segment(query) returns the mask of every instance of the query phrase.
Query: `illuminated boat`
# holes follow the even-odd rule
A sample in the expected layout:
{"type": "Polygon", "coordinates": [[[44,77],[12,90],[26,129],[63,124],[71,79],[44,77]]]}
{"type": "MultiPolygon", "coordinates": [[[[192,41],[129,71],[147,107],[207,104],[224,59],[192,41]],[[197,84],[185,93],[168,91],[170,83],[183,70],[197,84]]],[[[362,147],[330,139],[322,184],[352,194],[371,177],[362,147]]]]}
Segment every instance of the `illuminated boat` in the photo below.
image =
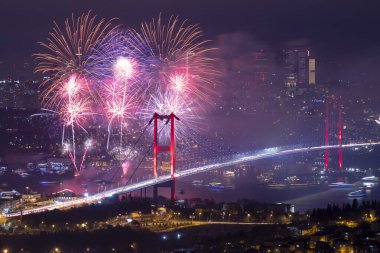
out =
{"type": "Polygon", "coordinates": [[[364,197],[366,195],[365,191],[361,190],[356,190],[358,191],[354,191],[347,194],[348,197],[364,197]]]}
{"type": "Polygon", "coordinates": [[[21,198],[21,194],[18,192],[14,190],[10,191],[6,191],[0,192],[0,199],[3,200],[8,200],[19,199],[21,198]]]}
{"type": "Polygon", "coordinates": [[[273,184],[268,184],[267,187],[270,188],[284,188],[289,186],[287,184],[275,183],[273,184]]]}
{"type": "Polygon", "coordinates": [[[56,185],[61,183],[58,181],[40,181],[39,183],[42,185],[56,185]]]}
{"type": "Polygon", "coordinates": [[[307,187],[310,185],[307,183],[292,183],[288,185],[291,187],[307,187]]]}
{"type": "Polygon", "coordinates": [[[362,182],[363,186],[363,188],[372,188],[377,184],[374,182],[362,182]]]}
{"type": "Polygon", "coordinates": [[[223,174],[224,176],[229,177],[234,177],[235,176],[235,172],[233,171],[224,171],[223,174]]]}
{"type": "Polygon", "coordinates": [[[30,176],[31,175],[25,172],[18,174],[21,176],[19,177],[25,178],[30,176]]]}
{"type": "Polygon", "coordinates": [[[337,183],[332,183],[328,185],[331,188],[352,188],[353,186],[353,184],[346,183],[340,182],[335,182],[337,183]]]}
{"type": "Polygon", "coordinates": [[[193,180],[192,183],[193,186],[202,186],[203,184],[203,180],[193,180]]]}
{"type": "Polygon", "coordinates": [[[379,180],[379,178],[375,176],[367,176],[369,177],[364,177],[360,180],[365,181],[371,181],[378,182],[379,180]]]}
{"type": "Polygon", "coordinates": [[[223,189],[225,188],[223,184],[222,186],[222,183],[218,182],[213,182],[209,183],[209,188],[214,189],[223,189]]]}

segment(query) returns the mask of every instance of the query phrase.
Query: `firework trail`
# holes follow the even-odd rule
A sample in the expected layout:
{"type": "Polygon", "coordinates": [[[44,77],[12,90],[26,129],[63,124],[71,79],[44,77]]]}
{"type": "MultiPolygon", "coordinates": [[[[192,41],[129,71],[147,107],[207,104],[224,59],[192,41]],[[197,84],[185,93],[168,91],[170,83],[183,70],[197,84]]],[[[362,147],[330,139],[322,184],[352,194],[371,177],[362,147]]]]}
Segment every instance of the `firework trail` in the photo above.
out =
{"type": "Polygon", "coordinates": [[[71,159],[76,170],[76,174],[80,174],[80,167],[79,170],[76,161],[76,140],[75,125],[87,132],[83,126],[83,124],[88,116],[92,114],[89,105],[88,99],[82,96],[83,86],[85,79],[78,79],[76,75],[72,75],[60,89],[59,93],[61,96],[61,100],[60,104],[61,106],[60,111],[56,111],[48,109],[42,109],[44,113],[35,115],[58,115],[63,122],[62,129],[62,145],[64,145],[64,151],[68,152],[71,159]],[[68,127],[71,129],[71,144],[65,143],[65,128],[68,127]]]}
{"type": "Polygon", "coordinates": [[[109,154],[116,158],[116,160],[120,161],[122,170],[122,177],[125,177],[127,174],[129,169],[133,163],[134,160],[139,156],[139,152],[136,148],[129,145],[125,146],[127,147],[114,147],[111,151],[110,149],[109,154]]]}
{"type": "Polygon", "coordinates": [[[81,161],[79,169],[79,174],[80,172],[80,170],[81,172],[83,168],[83,164],[88,150],[92,147],[93,143],[91,139],[88,139],[85,143],[84,147],[84,151],[81,161]]]}
{"type": "Polygon", "coordinates": [[[104,97],[106,98],[106,104],[105,109],[108,120],[107,135],[107,149],[108,151],[110,141],[111,129],[113,121],[116,118],[120,120],[120,147],[122,146],[123,134],[123,127],[125,119],[129,118],[133,118],[133,114],[132,112],[135,107],[136,103],[136,99],[133,95],[127,94],[127,88],[126,83],[122,84],[118,82],[114,81],[108,85],[105,85],[104,97]]]}
{"type": "MultiPolygon", "coordinates": [[[[219,73],[215,67],[215,59],[210,57],[215,49],[207,46],[209,42],[203,38],[203,34],[198,25],[189,25],[187,20],[181,21],[174,15],[165,23],[160,16],[156,19],[141,24],[140,29],[123,31],[119,26],[112,26],[113,18],[109,21],[99,19],[89,12],[76,18],[67,19],[63,28],[54,23],[54,27],[46,42],[40,43],[48,52],[34,55],[38,62],[36,72],[50,75],[41,85],[42,93],[41,97],[43,106],[50,113],[58,114],[62,122],[62,144],[72,160],[77,173],[81,171],[89,146],[85,142],[83,155],[77,165],[76,158],[76,147],[77,129],[85,130],[84,125],[88,120],[90,115],[102,115],[107,122],[107,151],[110,147],[112,129],[118,124],[119,143],[118,156],[122,158],[124,151],[123,144],[125,140],[124,131],[127,120],[135,119],[138,114],[147,123],[154,113],[166,115],[174,113],[188,125],[196,127],[202,111],[211,104],[215,80],[219,73]]],[[[178,123],[177,133],[184,131],[178,123]]],[[[168,136],[169,132],[164,130],[161,135],[168,136]]]]}
{"type": "Polygon", "coordinates": [[[73,153],[69,148],[69,152],[78,173],[78,168],[76,164],[76,160],[75,125],[83,129],[82,123],[86,115],[90,115],[90,103],[95,90],[91,86],[90,79],[97,76],[97,68],[90,68],[94,65],[92,55],[99,46],[101,42],[111,36],[118,27],[111,24],[113,20],[107,21],[104,19],[97,20],[96,16],[89,12],[76,18],[72,15],[71,19],[66,19],[63,29],[55,21],[53,30],[49,35],[47,42],[38,43],[47,50],[47,52],[33,55],[38,62],[35,72],[50,75],[46,78],[41,85],[42,91],[41,96],[43,107],[50,110],[58,113],[64,122],[62,133],[62,143],[64,143],[65,135],[65,127],[69,126],[71,129],[71,143],[73,153]]]}
{"type": "MultiPolygon", "coordinates": [[[[133,62],[129,59],[124,57],[119,57],[116,61],[114,66],[115,78],[117,82],[121,82],[122,84],[121,104],[118,108],[119,110],[120,111],[116,110],[116,115],[120,117],[120,147],[122,147],[123,139],[123,128],[126,111],[130,104],[128,103],[131,101],[128,96],[127,91],[128,93],[128,81],[132,79],[134,70],[133,66],[133,62]]],[[[115,99],[119,99],[120,101],[120,98],[115,99]]]]}
{"type": "MultiPolygon", "coordinates": [[[[182,122],[186,122],[186,125],[196,127],[198,122],[200,118],[198,111],[197,104],[192,102],[192,98],[187,98],[176,93],[171,90],[168,90],[164,92],[157,91],[156,94],[151,96],[147,103],[146,107],[137,114],[141,115],[145,122],[149,121],[152,117],[152,112],[156,112],[160,115],[169,115],[173,112],[182,122]]],[[[169,127],[163,127],[160,135],[164,137],[164,139],[169,139],[170,133],[169,127]]],[[[176,124],[176,135],[184,132],[185,130],[184,124],[176,124]]],[[[159,121],[159,124],[166,124],[166,122],[159,121]]]]}
{"type": "Polygon", "coordinates": [[[209,41],[203,39],[203,33],[198,25],[188,25],[187,20],[180,22],[179,17],[171,16],[167,24],[163,22],[160,14],[157,20],[154,19],[150,22],[145,22],[141,24],[140,31],[133,30],[129,38],[130,47],[141,56],[139,58],[143,59],[146,67],[145,74],[147,77],[148,86],[153,88],[153,91],[160,89],[172,89],[179,93],[186,93],[187,96],[195,97],[201,102],[212,103],[209,93],[213,93],[213,86],[215,79],[219,73],[215,68],[215,60],[208,55],[216,49],[207,47],[209,41]]]}
{"type": "Polygon", "coordinates": [[[73,154],[72,154],[75,165],[76,163],[76,154],[75,131],[75,124],[85,130],[82,125],[86,117],[87,116],[92,114],[90,110],[89,103],[87,98],[83,98],[82,92],[85,85],[86,87],[86,81],[82,79],[79,79],[76,75],[72,75],[63,87],[60,93],[64,101],[61,111],[59,112],[66,126],[70,126],[71,130],[72,138],[72,146],[73,154]]]}
{"type": "MultiPolygon", "coordinates": [[[[203,34],[199,26],[188,24],[187,20],[181,21],[178,16],[171,16],[166,24],[163,20],[160,15],[157,19],[153,19],[149,22],[142,23],[138,31],[132,29],[129,39],[130,47],[139,60],[143,62],[144,68],[141,69],[145,78],[146,98],[143,100],[144,104],[138,113],[145,122],[151,118],[154,112],[164,115],[175,114],[180,118],[182,122],[193,127],[197,127],[201,115],[212,103],[212,95],[215,95],[214,84],[219,74],[215,67],[215,59],[210,57],[215,49],[207,46],[209,41],[203,39],[203,34]]],[[[176,134],[185,131],[184,124],[178,124],[176,127],[176,134]]],[[[161,133],[166,140],[169,135],[169,129],[164,127],[161,133]]]]}
{"type": "Polygon", "coordinates": [[[120,122],[119,133],[119,146],[121,147],[123,143],[123,130],[126,119],[133,118],[134,110],[139,101],[138,100],[143,98],[138,93],[142,91],[139,86],[142,82],[139,81],[141,70],[140,62],[134,57],[137,57],[130,48],[128,41],[128,36],[129,32],[125,32],[118,30],[112,33],[107,39],[102,41],[94,53],[92,62],[97,64],[93,67],[97,69],[95,72],[101,75],[99,79],[101,80],[99,89],[104,107],[104,112],[108,121],[107,134],[107,151],[110,144],[110,138],[112,130],[112,125],[117,118],[120,122]]]}
{"type": "MultiPolygon", "coordinates": [[[[82,157],[82,161],[79,168],[78,168],[75,157],[76,148],[75,137],[75,132],[72,133],[72,138],[71,143],[65,142],[65,128],[70,127],[74,132],[74,124],[76,124],[80,127],[86,132],[86,131],[79,123],[84,120],[84,117],[87,116],[86,111],[87,110],[85,104],[80,103],[72,106],[75,109],[68,109],[69,106],[67,104],[67,109],[64,109],[59,112],[43,108],[41,110],[42,112],[31,115],[31,118],[38,117],[58,117],[62,123],[63,120],[62,129],[62,136],[61,138],[62,152],[68,154],[76,171],[75,175],[79,175],[81,170],[83,167],[83,163],[88,150],[92,145],[92,141],[88,139],[85,143],[85,147],[84,152],[82,157]]],[[[90,111],[88,115],[91,115],[90,111]]]]}
{"type": "MultiPolygon", "coordinates": [[[[113,20],[107,21],[104,19],[97,21],[97,17],[89,12],[75,19],[74,14],[70,19],[66,19],[64,29],[54,22],[54,27],[52,32],[50,32],[47,41],[38,43],[49,52],[36,54],[34,56],[38,63],[35,70],[37,73],[48,74],[51,76],[42,82],[42,93],[41,97],[45,108],[53,109],[59,107],[59,101],[61,85],[70,75],[75,74],[81,77],[86,76],[96,76],[96,73],[90,73],[90,71],[97,71],[94,68],[90,69],[93,65],[91,56],[99,45],[101,41],[107,39],[117,27],[111,25],[113,20]]],[[[86,88],[90,91],[90,87],[86,88]]]]}

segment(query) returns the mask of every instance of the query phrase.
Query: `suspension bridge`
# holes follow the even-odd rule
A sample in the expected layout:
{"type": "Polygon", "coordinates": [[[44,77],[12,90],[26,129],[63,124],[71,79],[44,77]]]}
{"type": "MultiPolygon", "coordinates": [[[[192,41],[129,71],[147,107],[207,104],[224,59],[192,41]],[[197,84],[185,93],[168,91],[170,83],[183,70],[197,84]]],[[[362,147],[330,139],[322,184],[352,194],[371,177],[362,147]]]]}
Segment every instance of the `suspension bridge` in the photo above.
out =
{"type": "MultiPolygon", "coordinates": [[[[174,114],[166,115],[159,115],[155,113],[152,119],[146,127],[142,131],[140,136],[132,147],[136,149],[139,142],[149,126],[153,123],[153,150],[151,146],[146,149],[141,160],[131,174],[127,183],[122,186],[91,195],[63,202],[56,202],[42,206],[13,211],[9,213],[2,214],[1,217],[14,217],[58,209],[65,209],[98,202],[103,199],[111,197],[115,195],[124,194],[146,188],[150,187],[154,187],[154,194],[157,194],[157,187],[163,186],[167,186],[171,187],[171,198],[175,199],[175,180],[193,175],[244,163],[254,162],[259,160],[307,152],[324,151],[328,162],[328,154],[329,150],[337,149],[339,156],[338,166],[341,170],[342,149],[362,147],[368,147],[380,145],[380,142],[366,142],[342,144],[341,137],[341,130],[339,130],[338,140],[338,144],[328,144],[327,140],[325,145],[305,146],[306,145],[286,146],[273,147],[244,153],[234,153],[227,149],[225,149],[221,143],[209,142],[203,142],[201,137],[197,135],[196,131],[190,128],[177,134],[186,134],[186,140],[191,143],[183,143],[185,147],[195,145],[200,146],[212,153],[217,153],[217,159],[204,159],[198,156],[196,164],[192,163],[185,164],[184,162],[177,171],[176,154],[176,143],[175,122],[179,120],[174,114]],[[153,152],[153,166],[152,174],[146,175],[139,180],[131,180],[146,157],[152,150],[153,152]],[[159,173],[158,156],[159,153],[166,153],[170,154],[170,173],[159,173]],[[160,145],[159,138],[161,132],[165,126],[169,126],[170,130],[168,133],[169,139],[169,145],[160,145]],[[161,129],[158,128],[161,123],[161,129]]],[[[191,156],[187,156],[186,162],[192,160],[191,156]]],[[[116,172],[113,177],[117,176],[116,172]]]]}

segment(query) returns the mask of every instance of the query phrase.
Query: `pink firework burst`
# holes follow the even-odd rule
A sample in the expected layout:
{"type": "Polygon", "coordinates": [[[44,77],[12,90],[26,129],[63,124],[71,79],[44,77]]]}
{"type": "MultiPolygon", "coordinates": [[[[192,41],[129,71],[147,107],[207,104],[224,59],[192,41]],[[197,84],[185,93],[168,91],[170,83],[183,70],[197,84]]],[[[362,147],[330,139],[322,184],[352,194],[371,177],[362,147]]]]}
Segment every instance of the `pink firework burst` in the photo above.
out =
{"type": "Polygon", "coordinates": [[[207,46],[209,41],[203,39],[203,33],[198,25],[190,25],[187,20],[181,21],[178,16],[171,16],[166,24],[160,14],[159,19],[153,19],[149,22],[142,23],[139,31],[133,30],[130,35],[129,42],[133,50],[139,54],[141,59],[145,62],[146,68],[145,78],[149,86],[155,89],[160,89],[167,88],[174,80],[176,84],[186,84],[187,92],[201,102],[207,102],[207,104],[212,104],[212,95],[215,94],[214,86],[215,80],[219,73],[216,69],[215,64],[215,59],[211,56],[215,49],[207,46]]]}
{"type": "MultiPolygon", "coordinates": [[[[200,118],[198,114],[198,109],[193,99],[185,95],[177,94],[179,93],[169,90],[162,92],[157,92],[151,96],[145,108],[139,113],[143,118],[145,122],[149,121],[152,117],[153,113],[157,113],[161,115],[169,115],[173,113],[180,118],[181,123],[176,125],[176,134],[183,133],[185,132],[186,127],[196,127],[200,118]]],[[[161,135],[168,139],[170,133],[170,128],[164,125],[167,122],[161,122],[158,129],[162,128],[161,135]]]]}
{"type": "Polygon", "coordinates": [[[189,91],[188,81],[186,75],[182,74],[173,74],[175,75],[171,75],[169,78],[170,87],[176,91],[177,92],[181,93],[189,91]]]}
{"type": "Polygon", "coordinates": [[[68,126],[72,124],[80,126],[82,126],[87,116],[91,115],[91,111],[89,105],[88,100],[84,99],[76,98],[71,101],[63,105],[62,109],[60,113],[66,125],[68,126]]]}
{"type": "Polygon", "coordinates": [[[133,118],[137,101],[134,93],[129,91],[128,87],[125,83],[121,83],[116,81],[112,81],[112,82],[104,86],[105,110],[106,115],[108,120],[107,137],[107,149],[109,148],[111,131],[112,131],[112,125],[115,119],[119,120],[120,126],[119,132],[120,136],[120,146],[122,146],[123,136],[123,131],[125,120],[133,118]]]}

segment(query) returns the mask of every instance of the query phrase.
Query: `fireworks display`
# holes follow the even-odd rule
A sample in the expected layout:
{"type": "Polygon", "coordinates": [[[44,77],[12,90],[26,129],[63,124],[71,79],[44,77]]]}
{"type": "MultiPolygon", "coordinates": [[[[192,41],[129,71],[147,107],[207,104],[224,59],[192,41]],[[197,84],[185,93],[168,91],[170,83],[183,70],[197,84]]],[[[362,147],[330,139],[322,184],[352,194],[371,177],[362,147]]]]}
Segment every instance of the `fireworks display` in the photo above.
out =
{"type": "MultiPolygon", "coordinates": [[[[47,52],[34,55],[38,62],[36,71],[46,76],[42,85],[42,102],[45,111],[59,116],[62,122],[62,140],[63,150],[68,153],[78,174],[82,168],[85,157],[91,144],[79,140],[77,132],[87,135],[91,135],[86,129],[93,118],[102,118],[106,132],[106,148],[114,157],[125,158],[125,150],[129,150],[128,154],[136,152],[122,146],[128,146],[125,132],[129,121],[133,121],[135,125],[145,125],[155,112],[164,115],[175,114],[187,125],[195,126],[205,108],[211,104],[217,72],[214,65],[215,61],[211,56],[214,49],[207,47],[208,41],[203,39],[203,35],[198,25],[188,25],[188,22],[173,16],[165,23],[161,16],[149,22],[142,23],[140,29],[124,29],[120,26],[112,24],[114,20],[98,19],[89,12],[76,18],[67,19],[63,29],[54,22],[54,27],[46,42],[40,43],[47,52]],[[77,141],[83,150],[83,154],[77,163],[76,152],[77,141]]],[[[168,131],[163,130],[162,135],[167,135],[168,131]]]]}
{"type": "MultiPolygon", "coordinates": [[[[199,111],[196,104],[194,104],[190,98],[185,98],[169,90],[163,93],[159,92],[156,94],[151,96],[145,108],[140,111],[139,113],[146,122],[152,117],[151,112],[153,111],[161,115],[169,115],[173,113],[179,117],[182,122],[185,122],[185,124],[176,124],[176,135],[183,133],[185,126],[192,127],[196,127],[197,123],[200,118],[198,111],[199,111]]],[[[170,131],[169,127],[163,127],[167,123],[163,121],[159,121],[159,129],[163,128],[162,129],[160,135],[164,136],[164,139],[168,140],[170,135],[170,131]]],[[[153,131],[153,129],[150,130],[153,131]]]]}
{"type": "Polygon", "coordinates": [[[187,25],[187,20],[180,22],[179,17],[171,16],[168,23],[163,22],[161,14],[156,21],[154,18],[151,22],[143,22],[139,31],[132,31],[129,39],[131,46],[133,52],[141,57],[145,65],[146,75],[148,86],[160,90],[173,89],[178,93],[184,93],[188,96],[203,102],[211,103],[211,98],[210,93],[213,93],[212,86],[218,73],[214,67],[215,60],[208,55],[215,49],[207,47],[208,41],[203,39],[202,31],[198,25],[187,25]]]}
{"type": "Polygon", "coordinates": [[[103,19],[99,20],[89,12],[75,19],[74,15],[65,21],[65,25],[63,29],[55,22],[53,30],[49,35],[47,42],[41,42],[40,45],[44,47],[47,51],[46,53],[40,53],[34,55],[38,62],[36,71],[50,76],[42,84],[43,87],[42,100],[46,107],[59,107],[59,97],[62,84],[70,75],[75,74],[79,76],[90,76],[90,68],[94,63],[91,62],[93,58],[91,56],[93,52],[99,46],[102,41],[107,39],[117,27],[112,26],[111,20],[107,22],[103,19]]]}

